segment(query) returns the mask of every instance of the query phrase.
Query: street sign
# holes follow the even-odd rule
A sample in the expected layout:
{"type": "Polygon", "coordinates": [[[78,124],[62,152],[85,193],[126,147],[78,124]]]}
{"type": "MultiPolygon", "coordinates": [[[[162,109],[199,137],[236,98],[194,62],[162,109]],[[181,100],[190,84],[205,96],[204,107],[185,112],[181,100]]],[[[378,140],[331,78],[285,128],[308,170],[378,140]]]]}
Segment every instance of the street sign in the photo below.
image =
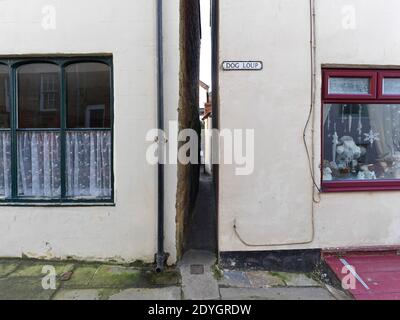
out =
{"type": "Polygon", "coordinates": [[[263,69],[263,62],[259,61],[224,61],[222,65],[223,70],[226,71],[259,71],[263,69]]]}

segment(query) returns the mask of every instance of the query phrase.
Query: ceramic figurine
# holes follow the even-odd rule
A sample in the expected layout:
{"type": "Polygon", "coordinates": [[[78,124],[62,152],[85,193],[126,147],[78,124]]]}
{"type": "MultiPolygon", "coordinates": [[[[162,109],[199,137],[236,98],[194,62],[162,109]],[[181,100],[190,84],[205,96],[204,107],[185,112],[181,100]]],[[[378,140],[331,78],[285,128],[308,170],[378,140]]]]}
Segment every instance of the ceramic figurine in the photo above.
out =
{"type": "Polygon", "coordinates": [[[323,170],[323,180],[326,181],[331,181],[333,180],[332,171],[329,167],[325,167],[323,170]]]}
{"type": "Polygon", "coordinates": [[[366,180],[376,180],[377,178],[376,173],[374,171],[370,171],[369,168],[369,166],[365,165],[361,167],[361,171],[360,171],[364,176],[366,180]]]}
{"type": "Polygon", "coordinates": [[[359,170],[357,177],[358,180],[365,180],[366,179],[365,174],[364,172],[360,171],[359,170]]]}
{"type": "Polygon", "coordinates": [[[355,168],[358,164],[357,160],[361,157],[362,153],[362,149],[355,143],[353,138],[349,136],[344,136],[339,140],[339,144],[336,150],[336,161],[339,168],[347,168],[351,169],[351,171],[355,172],[355,168]]]}

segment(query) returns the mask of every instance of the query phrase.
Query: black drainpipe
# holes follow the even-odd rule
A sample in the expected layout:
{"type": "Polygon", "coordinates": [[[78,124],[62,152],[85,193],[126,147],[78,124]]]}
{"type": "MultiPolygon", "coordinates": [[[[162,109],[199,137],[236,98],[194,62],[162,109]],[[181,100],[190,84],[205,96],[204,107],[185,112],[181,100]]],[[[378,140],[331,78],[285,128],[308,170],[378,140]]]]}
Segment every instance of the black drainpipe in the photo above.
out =
{"type": "MultiPolygon", "coordinates": [[[[158,177],[158,247],[156,257],[156,272],[163,272],[167,256],[164,250],[164,165],[161,160],[163,153],[165,138],[162,134],[158,136],[159,152],[158,177]]],[[[158,128],[160,132],[164,132],[164,98],[163,75],[163,5],[162,0],[157,0],[157,116],[158,128]]]]}

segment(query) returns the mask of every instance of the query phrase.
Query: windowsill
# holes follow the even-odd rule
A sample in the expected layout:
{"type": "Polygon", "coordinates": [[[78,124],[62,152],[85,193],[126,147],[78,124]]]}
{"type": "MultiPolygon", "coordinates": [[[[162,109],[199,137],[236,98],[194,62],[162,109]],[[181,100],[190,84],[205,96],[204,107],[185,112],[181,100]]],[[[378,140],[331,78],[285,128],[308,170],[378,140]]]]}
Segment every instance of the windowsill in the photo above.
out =
{"type": "Polygon", "coordinates": [[[400,191],[400,181],[396,180],[397,181],[391,180],[387,180],[385,181],[360,181],[354,182],[356,181],[346,182],[347,181],[323,182],[322,185],[321,192],[326,193],[333,193],[356,192],[371,192],[394,191],[400,191]]]}
{"type": "Polygon", "coordinates": [[[19,202],[0,202],[0,207],[115,207],[117,203],[113,202],[70,202],[60,203],[38,202],[26,202],[23,201],[19,202]]]}

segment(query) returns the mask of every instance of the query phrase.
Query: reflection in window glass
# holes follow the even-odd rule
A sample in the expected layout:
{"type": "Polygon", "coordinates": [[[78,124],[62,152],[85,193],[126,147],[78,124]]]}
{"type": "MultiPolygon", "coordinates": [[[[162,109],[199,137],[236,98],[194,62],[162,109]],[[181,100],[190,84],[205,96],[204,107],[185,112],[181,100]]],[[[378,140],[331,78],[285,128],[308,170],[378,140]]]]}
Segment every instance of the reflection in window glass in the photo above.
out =
{"type": "Polygon", "coordinates": [[[323,115],[323,146],[324,150],[323,175],[323,181],[380,180],[387,180],[400,179],[400,105],[388,104],[325,104],[323,115]]]}
{"type": "Polygon", "coordinates": [[[5,65],[0,65],[0,128],[10,128],[10,105],[9,84],[9,72],[8,67],[4,66],[5,65]]]}
{"type": "Polygon", "coordinates": [[[400,78],[385,78],[383,81],[383,94],[388,95],[400,95],[400,78]]]}
{"type": "Polygon", "coordinates": [[[110,128],[110,67],[101,63],[78,63],[66,67],[67,85],[67,124],[68,128],[110,128]]]}
{"type": "Polygon", "coordinates": [[[60,76],[59,67],[51,64],[36,63],[21,66],[17,71],[18,85],[18,128],[60,128],[60,76]]]}
{"type": "Polygon", "coordinates": [[[331,94],[346,94],[351,95],[349,94],[357,95],[370,94],[370,78],[354,78],[334,77],[329,78],[328,93],[331,94]]]}

